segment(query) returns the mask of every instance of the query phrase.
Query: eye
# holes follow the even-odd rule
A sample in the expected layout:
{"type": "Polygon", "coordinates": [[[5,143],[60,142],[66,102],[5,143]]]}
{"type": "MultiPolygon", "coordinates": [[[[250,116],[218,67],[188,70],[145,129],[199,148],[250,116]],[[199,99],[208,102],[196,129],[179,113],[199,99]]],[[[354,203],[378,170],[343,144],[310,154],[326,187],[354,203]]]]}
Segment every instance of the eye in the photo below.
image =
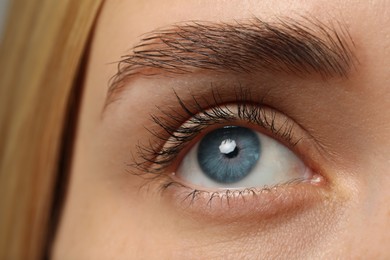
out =
{"type": "Polygon", "coordinates": [[[298,180],[301,181],[308,180],[313,177],[310,169],[288,148],[274,139],[266,135],[249,128],[238,126],[225,126],[214,130],[205,135],[200,141],[198,141],[184,157],[176,173],[176,177],[190,185],[210,189],[237,189],[269,187],[298,180]]]}
{"type": "Polygon", "coordinates": [[[134,160],[135,174],[140,175],[146,173],[146,184],[149,179],[158,185],[156,190],[172,205],[185,211],[210,217],[223,216],[225,220],[227,209],[235,209],[230,215],[235,217],[254,216],[254,214],[272,214],[289,209],[295,209],[302,205],[306,206],[321,199],[327,187],[327,181],[318,170],[318,165],[314,159],[318,156],[316,143],[303,127],[296,123],[292,118],[272,107],[262,103],[263,98],[257,99],[244,89],[238,88],[231,100],[213,92],[210,96],[192,96],[182,99],[176,94],[179,106],[157,108],[157,113],[151,115],[156,128],[147,130],[151,133],[151,139],[144,145],[137,145],[139,161],[134,160]]]}

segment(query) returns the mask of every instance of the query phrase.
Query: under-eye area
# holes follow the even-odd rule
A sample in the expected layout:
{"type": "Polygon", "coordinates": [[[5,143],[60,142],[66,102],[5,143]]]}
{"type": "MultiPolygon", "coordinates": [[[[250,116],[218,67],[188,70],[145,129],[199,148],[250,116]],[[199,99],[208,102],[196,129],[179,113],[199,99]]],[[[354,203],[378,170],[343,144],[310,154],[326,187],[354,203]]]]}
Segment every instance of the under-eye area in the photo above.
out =
{"type": "Polygon", "coordinates": [[[226,101],[215,88],[208,96],[181,97],[175,92],[177,103],[173,108],[157,108],[158,112],[150,115],[155,127],[148,130],[150,134],[149,142],[137,144],[137,153],[133,156],[135,160],[129,163],[128,172],[145,177],[145,186],[158,185],[159,194],[173,203],[175,207],[189,210],[202,214],[229,214],[228,209],[236,208],[242,214],[260,212],[264,214],[291,207],[297,208],[297,205],[320,199],[327,187],[326,179],[315,166],[315,162],[310,161],[310,154],[306,154],[315,146],[302,128],[287,116],[252,96],[249,89],[237,88],[233,99],[226,101]]]}

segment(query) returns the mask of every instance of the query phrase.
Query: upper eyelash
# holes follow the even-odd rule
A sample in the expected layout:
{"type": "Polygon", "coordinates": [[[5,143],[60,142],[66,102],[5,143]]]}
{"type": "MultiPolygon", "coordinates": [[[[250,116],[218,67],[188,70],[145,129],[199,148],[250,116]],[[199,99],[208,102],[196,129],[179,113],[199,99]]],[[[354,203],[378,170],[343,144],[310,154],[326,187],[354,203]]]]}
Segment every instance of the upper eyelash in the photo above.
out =
{"type": "MultiPolygon", "coordinates": [[[[212,125],[241,120],[255,124],[266,129],[292,146],[295,146],[299,141],[293,142],[293,124],[287,120],[279,127],[275,127],[275,122],[276,112],[272,112],[271,119],[266,118],[263,101],[264,97],[259,100],[254,100],[250,90],[241,87],[235,90],[235,100],[229,104],[237,106],[237,114],[235,114],[228,108],[227,104],[216,89],[212,89],[212,99],[211,103],[205,96],[197,97],[193,95],[191,101],[185,101],[174,91],[182,113],[172,109],[167,110],[157,107],[161,115],[151,115],[151,119],[158,127],[159,131],[145,129],[151,133],[152,137],[147,145],[142,144],[138,144],[136,149],[139,160],[134,159],[132,164],[128,165],[138,170],[137,175],[148,173],[160,173],[170,165],[187,144],[193,140],[201,132],[208,127],[212,125]]],[[[155,174],[156,177],[161,174],[155,174]]]]}

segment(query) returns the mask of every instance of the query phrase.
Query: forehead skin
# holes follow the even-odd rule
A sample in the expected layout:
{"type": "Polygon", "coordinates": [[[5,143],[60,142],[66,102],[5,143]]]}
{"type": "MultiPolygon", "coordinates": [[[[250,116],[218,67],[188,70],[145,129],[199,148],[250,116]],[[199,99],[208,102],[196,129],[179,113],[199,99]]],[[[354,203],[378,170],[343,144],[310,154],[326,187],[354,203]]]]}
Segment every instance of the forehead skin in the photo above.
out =
{"type": "Polygon", "coordinates": [[[143,1],[119,0],[106,2],[99,17],[91,49],[70,180],[64,209],[53,252],[53,259],[151,259],[194,258],[199,259],[220,258],[225,254],[240,258],[316,258],[337,259],[353,258],[372,259],[389,259],[390,223],[390,91],[390,0],[362,1],[329,0],[305,1],[196,0],[153,0],[143,1]],[[114,116],[106,114],[108,120],[102,120],[101,113],[105,103],[108,81],[116,72],[116,66],[109,63],[118,60],[140,41],[140,36],[151,31],[180,22],[194,20],[214,22],[228,22],[255,17],[271,22],[280,17],[298,18],[309,15],[323,22],[338,21],[346,26],[355,44],[355,52],[359,63],[348,79],[338,83],[338,89],[329,88],[322,96],[308,95],[307,99],[315,104],[314,111],[325,109],[323,113],[305,115],[302,120],[316,118],[312,126],[327,142],[328,148],[341,157],[332,164],[338,189],[332,190],[338,200],[297,217],[291,218],[287,215],[280,220],[287,225],[283,228],[274,221],[252,221],[250,225],[237,225],[227,231],[225,225],[209,225],[202,227],[161,205],[160,200],[137,192],[140,182],[136,176],[122,175],[124,159],[138,139],[146,137],[139,118],[148,116],[147,109],[158,103],[166,90],[151,92],[141,87],[133,88],[123,102],[132,103],[114,116]],[[115,128],[122,121],[133,122],[126,124],[127,130],[115,128]],[[316,123],[324,122],[324,127],[319,127],[316,123]],[[297,233],[303,239],[297,242],[297,233]]]}

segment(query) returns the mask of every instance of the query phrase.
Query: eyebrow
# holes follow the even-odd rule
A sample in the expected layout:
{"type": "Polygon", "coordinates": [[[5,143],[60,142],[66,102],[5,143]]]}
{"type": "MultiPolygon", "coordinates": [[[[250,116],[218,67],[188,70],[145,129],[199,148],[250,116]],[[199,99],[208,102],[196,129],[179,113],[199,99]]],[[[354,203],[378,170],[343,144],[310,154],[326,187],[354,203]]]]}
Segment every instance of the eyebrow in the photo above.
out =
{"type": "Polygon", "coordinates": [[[116,94],[132,79],[138,76],[153,76],[161,74],[188,74],[197,71],[211,71],[225,73],[283,73],[301,76],[319,75],[324,79],[337,77],[346,79],[351,70],[357,64],[357,59],[353,52],[355,45],[346,27],[340,23],[334,22],[328,25],[316,19],[302,17],[301,21],[288,18],[280,18],[271,23],[255,18],[229,23],[205,22],[194,21],[172,26],[154,31],[145,35],[129,54],[122,57],[118,64],[118,71],[110,81],[107,99],[107,103],[111,102],[116,94]]]}

